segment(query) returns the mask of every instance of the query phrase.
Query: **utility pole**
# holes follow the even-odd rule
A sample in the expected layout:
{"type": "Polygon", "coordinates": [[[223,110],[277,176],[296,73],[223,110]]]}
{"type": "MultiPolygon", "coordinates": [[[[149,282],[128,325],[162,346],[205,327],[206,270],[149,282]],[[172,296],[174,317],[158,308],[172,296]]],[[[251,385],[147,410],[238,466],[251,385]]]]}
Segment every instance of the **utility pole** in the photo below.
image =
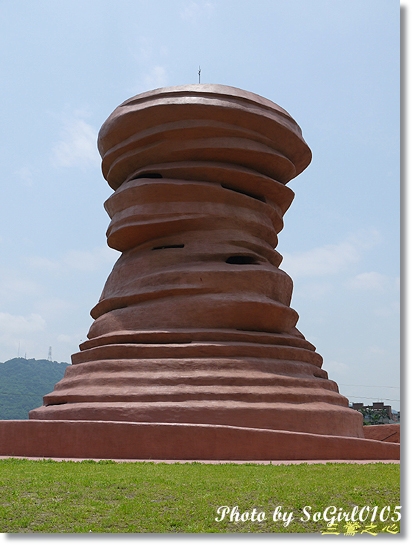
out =
{"type": "Polygon", "coordinates": [[[50,345],[48,352],[48,361],[52,361],[52,348],[50,345]]]}
{"type": "Polygon", "coordinates": [[[199,66],[198,74],[199,80],[199,85],[200,83],[200,77],[201,71],[201,67],[199,66]]]}

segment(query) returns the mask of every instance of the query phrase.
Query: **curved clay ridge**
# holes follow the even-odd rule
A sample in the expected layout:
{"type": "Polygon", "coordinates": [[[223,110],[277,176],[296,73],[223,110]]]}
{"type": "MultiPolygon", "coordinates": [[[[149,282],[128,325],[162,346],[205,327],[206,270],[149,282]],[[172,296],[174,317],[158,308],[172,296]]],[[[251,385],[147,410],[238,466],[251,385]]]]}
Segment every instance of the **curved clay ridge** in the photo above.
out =
{"type": "Polygon", "coordinates": [[[44,398],[45,406],[30,413],[32,419],[91,420],[182,423],[237,426],[341,436],[363,437],[361,414],[348,408],[348,402],[322,368],[322,358],[296,328],[298,315],[290,306],[293,280],[279,268],[282,258],[276,250],[278,234],[283,227],[283,216],[293,200],[293,193],[285,184],[310,164],[311,152],[302,137],[301,130],[287,112],[267,99],[230,87],[215,85],[190,85],[147,92],[122,103],[105,122],[98,137],[104,176],[115,191],[104,205],[111,219],[107,233],[108,245],[122,252],[106,283],[99,302],[91,311],[94,321],[79,353],[75,354],[63,380],[44,398]]]}
{"type": "MultiPolygon", "coordinates": [[[[98,146],[103,160],[102,164],[103,174],[113,189],[117,189],[123,182],[157,165],[156,172],[161,172],[161,165],[185,161],[196,163],[208,161],[217,170],[221,162],[249,169],[284,183],[296,176],[307,167],[311,159],[311,152],[302,137],[301,129],[287,112],[271,101],[252,93],[228,86],[208,85],[190,85],[159,89],[138,95],[124,102],[112,113],[100,130],[98,146]]],[[[191,175],[190,164],[185,167],[186,175],[191,175]]]]}

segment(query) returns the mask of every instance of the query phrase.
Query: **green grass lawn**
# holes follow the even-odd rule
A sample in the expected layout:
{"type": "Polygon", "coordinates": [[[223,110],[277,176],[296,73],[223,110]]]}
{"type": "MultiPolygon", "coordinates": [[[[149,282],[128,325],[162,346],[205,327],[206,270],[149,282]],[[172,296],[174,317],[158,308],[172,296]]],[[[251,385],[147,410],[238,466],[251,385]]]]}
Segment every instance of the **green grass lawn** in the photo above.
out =
{"type": "MultiPolygon", "coordinates": [[[[225,464],[219,465],[195,463],[174,464],[154,463],[117,463],[110,461],[57,462],[48,460],[34,461],[19,459],[0,459],[0,533],[90,533],[245,533],[308,533],[332,531],[344,534],[367,532],[399,532],[400,524],[394,508],[400,504],[400,466],[396,464],[307,464],[293,465],[225,464]],[[314,514],[323,511],[330,506],[335,506],[336,514],[367,506],[363,511],[364,522],[343,520],[328,528],[326,521],[314,514]],[[285,525],[283,520],[273,520],[273,513],[277,508],[281,510],[289,524],[285,525]],[[221,506],[228,506],[229,512],[223,517],[221,506]],[[235,512],[235,505],[239,513],[237,522],[235,512]],[[254,518],[263,520],[250,520],[254,508],[254,518]]],[[[332,507],[327,513],[333,515],[332,507]]]]}

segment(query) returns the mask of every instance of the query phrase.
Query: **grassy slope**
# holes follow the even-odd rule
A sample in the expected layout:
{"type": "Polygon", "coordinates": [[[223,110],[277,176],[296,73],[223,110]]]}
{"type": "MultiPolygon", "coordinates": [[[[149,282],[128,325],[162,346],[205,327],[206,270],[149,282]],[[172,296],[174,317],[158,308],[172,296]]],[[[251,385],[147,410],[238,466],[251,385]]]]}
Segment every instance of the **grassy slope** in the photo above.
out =
{"type": "Polygon", "coordinates": [[[21,419],[27,419],[29,411],[42,405],[43,403],[43,396],[53,390],[54,386],[63,376],[66,368],[68,364],[53,362],[46,360],[41,360],[17,358],[0,364],[0,420],[21,419]]]}
{"type": "MultiPolygon", "coordinates": [[[[94,462],[62,462],[7,459],[0,461],[0,532],[84,533],[88,532],[113,533],[173,533],[284,532],[291,533],[320,532],[326,528],[326,522],[300,522],[304,506],[311,506],[313,513],[332,505],[350,510],[355,506],[395,506],[400,504],[400,467],[396,464],[333,464],[274,466],[270,465],[236,464],[211,465],[197,463],[173,464],[94,462]],[[260,522],[230,522],[227,517],[223,522],[216,522],[217,508],[223,505],[238,506],[240,512],[255,509],[266,512],[267,520],[260,522]],[[282,506],[282,511],[293,511],[294,519],[288,527],[272,520],[272,514],[276,506],[282,506]]],[[[372,531],[376,532],[389,524],[380,522],[372,531]]],[[[341,522],[338,529],[342,534],[349,530],[341,522]]],[[[355,530],[359,533],[367,527],[366,523],[355,530]]],[[[392,531],[399,530],[399,524],[389,526],[392,531]]]]}

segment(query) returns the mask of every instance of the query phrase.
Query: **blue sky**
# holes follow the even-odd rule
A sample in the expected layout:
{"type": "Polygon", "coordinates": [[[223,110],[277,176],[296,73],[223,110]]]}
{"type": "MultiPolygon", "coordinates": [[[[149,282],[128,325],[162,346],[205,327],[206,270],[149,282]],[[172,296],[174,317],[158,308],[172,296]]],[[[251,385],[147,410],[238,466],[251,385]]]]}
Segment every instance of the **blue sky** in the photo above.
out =
{"type": "Polygon", "coordinates": [[[119,253],[106,248],[105,233],[109,220],[102,206],[112,191],[101,175],[96,139],[100,126],[117,105],[133,95],[153,88],[197,82],[200,64],[202,83],[220,83],[242,88],[269,98],[287,110],[300,125],[314,158],[308,169],[288,185],[297,193],[279,237],[278,251],[285,257],[281,267],[295,280],[292,307],[301,315],[297,326],[324,358],[324,368],[351,401],[384,401],[399,409],[399,320],[399,192],[399,106],[399,3],[391,0],[129,0],[0,0],[0,159],[2,197],[0,203],[0,362],[16,357],[47,358],[50,345],[55,361],[69,361],[93,322],[89,314],[119,253]]]}

